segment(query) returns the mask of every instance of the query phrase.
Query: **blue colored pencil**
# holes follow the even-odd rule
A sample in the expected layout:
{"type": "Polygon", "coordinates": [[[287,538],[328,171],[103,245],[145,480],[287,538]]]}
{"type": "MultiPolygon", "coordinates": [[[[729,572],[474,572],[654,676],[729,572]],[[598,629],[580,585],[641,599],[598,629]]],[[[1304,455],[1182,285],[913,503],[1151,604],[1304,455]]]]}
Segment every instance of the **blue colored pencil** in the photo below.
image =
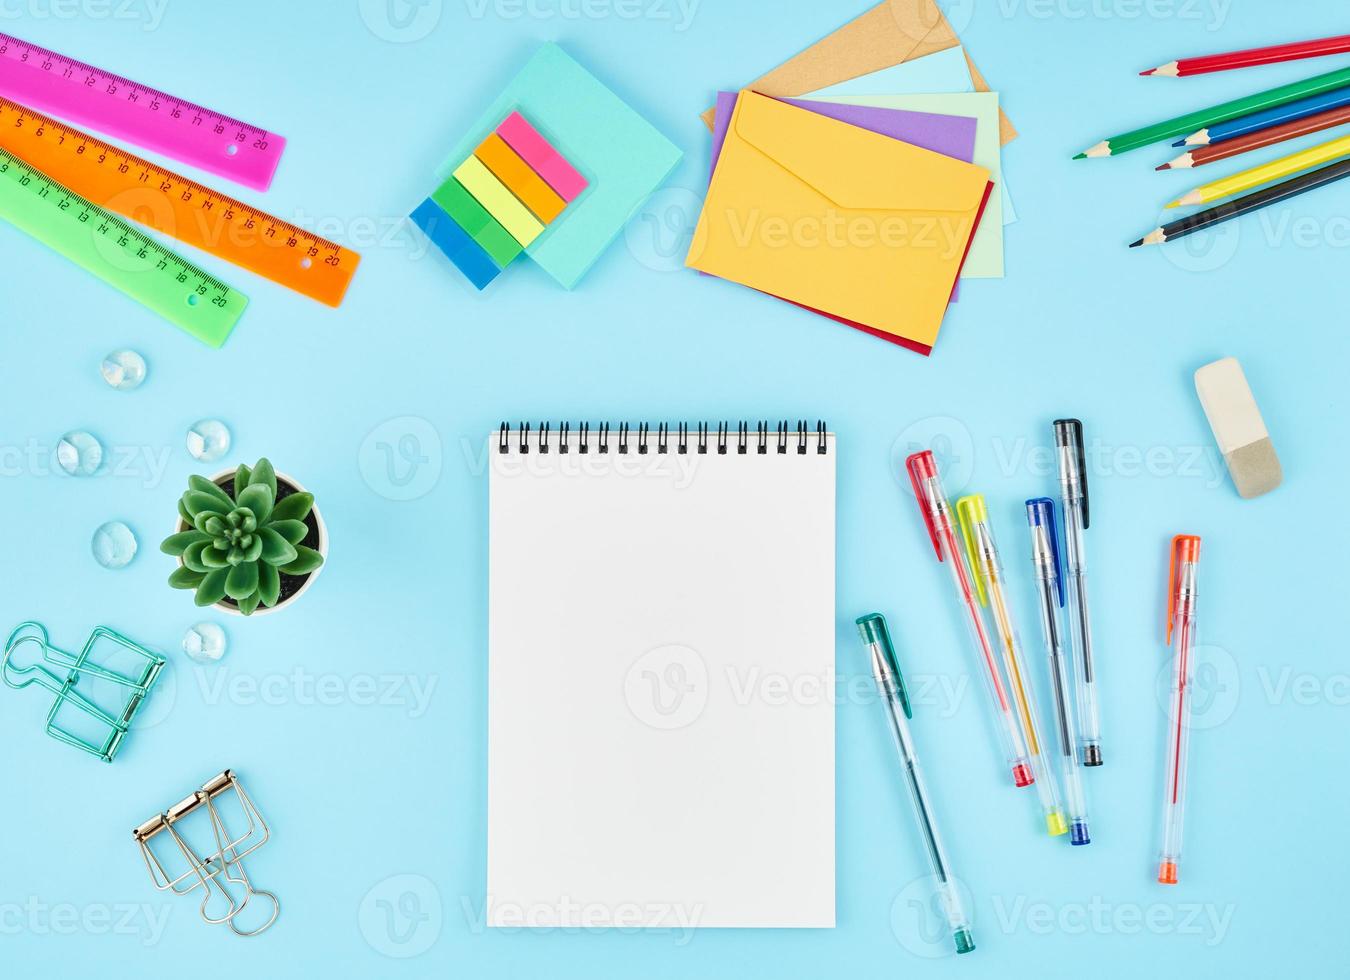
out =
{"type": "Polygon", "coordinates": [[[1301,119],[1320,112],[1350,105],[1350,87],[1345,87],[1240,117],[1202,129],[1183,140],[1172,144],[1177,147],[1215,144],[1274,126],[1301,119]]]}

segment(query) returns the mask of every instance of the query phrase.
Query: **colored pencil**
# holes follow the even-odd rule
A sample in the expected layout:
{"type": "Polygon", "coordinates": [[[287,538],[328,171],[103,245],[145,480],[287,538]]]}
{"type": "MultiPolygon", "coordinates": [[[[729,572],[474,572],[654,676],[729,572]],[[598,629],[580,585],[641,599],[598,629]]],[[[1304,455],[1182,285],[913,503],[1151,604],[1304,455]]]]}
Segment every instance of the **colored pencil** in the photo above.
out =
{"type": "Polygon", "coordinates": [[[1209,145],[1222,142],[1288,122],[1309,117],[1318,113],[1350,104],[1350,86],[1286,103],[1258,112],[1210,125],[1173,144],[1174,146],[1209,145]]]}
{"type": "Polygon", "coordinates": [[[1350,122],[1350,104],[1319,113],[1212,145],[1194,147],[1173,160],[1159,166],[1157,170],[1186,169],[1197,167],[1345,124],[1350,122]]]}
{"type": "Polygon", "coordinates": [[[1307,173],[1232,201],[1225,202],[1207,210],[1193,214],[1155,229],[1143,238],[1130,244],[1131,248],[1146,245],[1162,244],[1229,220],[1261,209],[1350,176],[1350,160],[1343,160],[1321,169],[1307,173]]]}
{"type": "Polygon", "coordinates": [[[1350,86],[1350,68],[1345,68],[1180,116],[1104,140],[1074,158],[1110,156],[1156,142],[1177,137],[1246,115],[1305,98],[1350,86]]]}
{"type": "Polygon", "coordinates": [[[1167,77],[1186,76],[1332,55],[1350,52],[1350,34],[1332,37],[1249,49],[1215,55],[1176,60],[1152,69],[1141,71],[1140,75],[1167,77]]]}
{"type": "Polygon", "coordinates": [[[1350,135],[1338,138],[1204,185],[1193,190],[1167,205],[1166,208],[1201,205],[1248,191],[1332,162],[1350,155],[1350,135]]]}

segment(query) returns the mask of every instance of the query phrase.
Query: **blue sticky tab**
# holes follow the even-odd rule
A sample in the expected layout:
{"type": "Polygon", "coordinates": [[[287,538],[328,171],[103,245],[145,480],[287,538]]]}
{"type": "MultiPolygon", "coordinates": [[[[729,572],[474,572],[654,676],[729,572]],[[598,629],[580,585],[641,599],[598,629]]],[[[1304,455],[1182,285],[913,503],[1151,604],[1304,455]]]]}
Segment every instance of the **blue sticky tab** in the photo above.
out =
{"type": "Polygon", "coordinates": [[[501,271],[485,250],[431,199],[427,198],[413,211],[410,218],[480,291],[484,289],[501,271]]]}
{"type": "Polygon", "coordinates": [[[1054,563],[1059,606],[1064,607],[1066,598],[1063,565],[1055,513],[1055,503],[1050,497],[1031,498],[1025,501],[1029,525],[1033,527],[1041,526],[1045,528],[1054,563]]]}

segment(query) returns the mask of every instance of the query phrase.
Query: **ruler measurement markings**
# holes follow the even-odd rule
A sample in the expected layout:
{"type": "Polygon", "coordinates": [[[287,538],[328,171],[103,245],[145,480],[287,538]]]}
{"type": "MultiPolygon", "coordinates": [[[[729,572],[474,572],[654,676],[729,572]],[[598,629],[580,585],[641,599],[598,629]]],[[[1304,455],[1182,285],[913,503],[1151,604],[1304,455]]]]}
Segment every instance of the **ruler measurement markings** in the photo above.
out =
{"type": "MultiPolygon", "coordinates": [[[[99,152],[85,158],[101,168],[111,163],[123,174],[137,168],[136,179],[144,185],[153,177],[164,195],[175,194],[183,204],[191,204],[197,199],[196,215],[219,213],[221,221],[244,231],[258,230],[266,239],[259,242],[264,247],[289,248],[309,258],[328,252],[329,258],[324,263],[335,269],[341,265],[342,246],[200,183],[158,166],[132,153],[13,101],[0,96],[0,120],[7,111],[15,115],[14,128],[22,129],[26,123],[35,123],[31,130],[35,138],[48,139],[55,137],[58,146],[64,146],[69,139],[76,142],[74,153],[82,157],[91,146],[99,152]],[[283,233],[287,236],[278,241],[277,236],[283,233]]],[[[197,229],[206,243],[217,237],[204,219],[199,219],[197,229]]],[[[308,268],[302,261],[299,268],[308,268]]],[[[234,236],[237,244],[241,236],[234,236]]]]}
{"type": "MultiPolygon", "coordinates": [[[[34,52],[65,65],[70,69],[78,69],[86,73],[85,87],[95,87],[101,82],[105,84],[104,94],[115,95],[115,91],[108,92],[105,85],[112,84],[131,88],[134,94],[146,94],[158,99],[172,101],[177,110],[188,109],[204,117],[209,117],[234,126],[250,135],[269,135],[269,131],[259,129],[251,124],[130,79],[7,34],[0,32],[0,56],[4,56],[9,46],[18,45],[24,49],[24,55],[18,60],[27,64],[29,54],[34,52]]],[[[38,65],[44,70],[51,70],[45,66],[38,65]]],[[[72,77],[64,73],[62,77],[72,77]]]]}
{"type": "Polygon", "coordinates": [[[221,345],[247,304],[247,298],[204,270],[171,251],[152,238],[6,150],[0,148],[0,185],[14,188],[0,193],[0,205],[18,200],[13,195],[29,195],[37,200],[33,207],[50,209],[56,213],[32,225],[37,213],[26,214],[21,206],[16,216],[5,208],[3,216],[83,268],[212,346],[221,345]],[[88,234],[98,236],[137,261],[135,265],[120,265],[105,251],[78,248],[71,252],[69,233],[58,231],[59,223],[72,221],[90,226],[88,234]],[[168,298],[176,294],[163,284],[162,277],[168,275],[183,290],[176,302],[168,298]],[[161,280],[139,278],[147,274],[159,275],[161,280]]]}

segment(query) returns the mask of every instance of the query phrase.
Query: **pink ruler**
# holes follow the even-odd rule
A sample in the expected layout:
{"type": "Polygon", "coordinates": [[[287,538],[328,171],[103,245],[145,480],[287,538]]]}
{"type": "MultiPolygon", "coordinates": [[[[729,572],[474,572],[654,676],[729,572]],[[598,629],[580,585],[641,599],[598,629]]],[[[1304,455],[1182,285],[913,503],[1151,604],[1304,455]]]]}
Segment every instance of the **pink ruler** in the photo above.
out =
{"type": "Polygon", "coordinates": [[[135,144],[257,190],[268,189],[285,145],[284,138],[242,121],[0,32],[0,95],[31,108],[135,144]]]}

